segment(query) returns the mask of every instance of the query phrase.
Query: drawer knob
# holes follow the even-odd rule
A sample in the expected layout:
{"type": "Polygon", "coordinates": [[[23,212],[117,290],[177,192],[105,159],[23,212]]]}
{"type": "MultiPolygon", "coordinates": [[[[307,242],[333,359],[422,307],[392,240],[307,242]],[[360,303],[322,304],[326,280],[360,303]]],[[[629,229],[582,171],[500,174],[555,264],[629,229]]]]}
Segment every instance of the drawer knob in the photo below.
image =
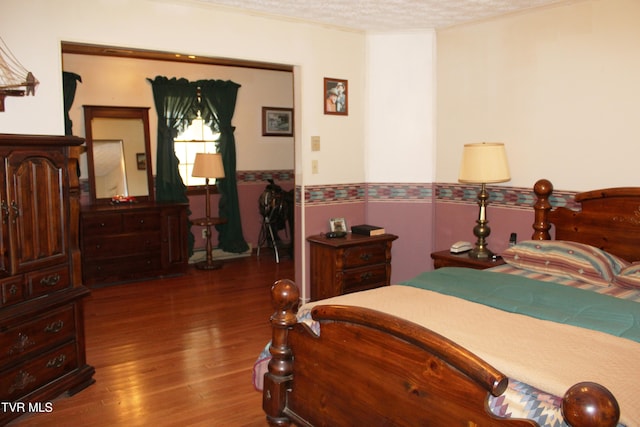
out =
{"type": "Polygon", "coordinates": [[[44,328],[44,331],[48,333],[56,333],[63,329],[64,325],[64,321],[60,320],[51,323],[44,328]]]}
{"type": "Polygon", "coordinates": [[[373,275],[373,273],[371,272],[364,272],[366,273],[362,273],[360,277],[362,281],[363,280],[367,280],[370,279],[373,275]]]}
{"type": "Polygon", "coordinates": [[[50,360],[49,360],[46,365],[47,368],[59,368],[63,365],[66,360],[66,355],[62,354],[50,360]]]}
{"type": "Polygon", "coordinates": [[[13,283],[9,290],[9,292],[11,296],[15,296],[16,295],[18,291],[18,287],[14,284],[13,283]]]}
{"type": "Polygon", "coordinates": [[[35,345],[35,341],[31,339],[27,334],[19,333],[15,344],[9,349],[8,354],[11,355],[24,352],[29,346],[35,345]]]}
{"type": "Polygon", "coordinates": [[[32,375],[26,372],[21,370],[14,379],[13,384],[9,387],[8,391],[9,395],[18,390],[22,390],[26,388],[30,383],[35,382],[36,378],[32,375]]]}
{"type": "Polygon", "coordinates": [[[51,287],[55,286],[59,283],[60,279],[61,278],[59,274],[54,274],[42,278],[40,281],[40,285],[51,287]]]}
{"type": "Polygon", "coordinates": [[[360,255],[360,259],[364,261],[367,261],[371,259],[372,255],[369,253],[363,253],[360,255]]]}

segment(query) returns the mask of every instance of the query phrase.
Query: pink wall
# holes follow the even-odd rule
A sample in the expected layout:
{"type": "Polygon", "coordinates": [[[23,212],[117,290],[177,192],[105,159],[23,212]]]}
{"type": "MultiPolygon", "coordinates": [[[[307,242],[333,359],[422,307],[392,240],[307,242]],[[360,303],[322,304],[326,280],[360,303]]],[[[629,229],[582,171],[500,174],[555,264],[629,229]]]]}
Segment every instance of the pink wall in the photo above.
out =
{"type": "Polygon", "coordinates": [[[433,204],[429,202],[415,203],[401,201],[369,202],[367,209],[367,223],[384,227],[387,232],[399,236],[393,243],[392,250],[392,283],[407,280],[422,272],[430,269],[432,265],[430,255],[432,251],[434,239],[432,231],[433,217],[433,204]]]}
{"type": "MultiPolygon", "coordinates": [[[[465,240],[474,243],[477,239],[472,232],[477,221],[479,208],[477,205],[456,203],[438,202],[436,206],[434,231],[435,237],[434,251],[447,249],[453,243],[459,240],[465,240]]],[[[534,218],[532,209],[518,209],[501,206],[489,206],[487,208],[487,217],[491,231],[490,235],[487,239],[489,249],[495,253],[499,254],[508,247],[509,237],[512,232],[516,232],[518,241],[530,239],[533,232],[532,226],[534,218]]]]}
{"type": "MultiPolygon", "coordinates": [[[[245,182],[238,185],[238,191],[239,205],[244,238],[251,245],[252,249],[256,249],[260,230],[262,224],[258,202],[260,196],[268,183],[263,181],[255,181],[250,183],[245,182]]],[[[189,196],[191,212],[192,211],[190,218],[197,218],[205,216],[205,195],[189,196]]],[[[203,249],[205,246],[205,241],[201,236],[202,227],[193,226],[192,231],[195,237],[195,241],[194,250],[203,249]]],[[[211,216],[218,216],[218,207],[220,196],[217,194],[211,194],[211,216]]],[[[275,182],[279,185],[286,191],[293,189],[293,182],[275,182]]],[[[217,232],[213,229],[212,241],[214,246],[217,246],[218,240],[217,232]]],[[[281,237],[286,237],[281,230],[281,237]]]]}

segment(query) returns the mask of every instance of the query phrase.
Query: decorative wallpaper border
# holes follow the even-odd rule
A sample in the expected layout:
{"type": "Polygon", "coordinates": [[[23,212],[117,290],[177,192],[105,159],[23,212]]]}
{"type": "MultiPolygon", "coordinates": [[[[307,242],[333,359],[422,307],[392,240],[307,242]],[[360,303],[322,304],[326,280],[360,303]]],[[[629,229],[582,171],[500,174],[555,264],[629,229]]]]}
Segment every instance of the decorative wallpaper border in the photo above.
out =
{"type": "MultiPolygon", "coordinates": [[[[480,186],[455,183],[358,183],[356,184],[341,184],[308,186],[304,188],[304,199],[306,204],[314,205],[368,202],[403,202],[426,203],[442,202],[470,204],[476,204],[480,186]]],[[[495,205],[517,209],[530,209],[535,201],[535,195],[532,188],[497,186],[488,185],[487,189],[490,195],[489,203],[495,205]]],[[[262,170],[258,171],[237,171],[237,179],[238,185],[263,184],[269,179],[273,179],[276,184],[286,182],[294,182],[295,175],[293,170],[262,170]]],[[[550,201],[553,207],[565,207],[578,211],[579,206],[574,199],[576,192],[554,190],[550,201]]],[[[297,205],[301,203],[302,191],[302,186],[295,186],[295,196],[297,205]]],[[[87,179],[80,179],[81,192],[89,192],[87,179]]]]}
{"type": "Polygon", "coordinates": [[[432,202],[434,193],[434,184],[414,183],[387,184],[377,183],[369,183],[367,186],[368,201],[372,202],[393,200],[412,201],[432,202]]]}
{"type": "MultiPolygon", "coordinates": [[[[314,205],[361,202],[365,201],[369,202],[412,202],[425,203],[442,202],[472,204],[476,204],[480,186],[451,183],[427,183],[423,184],[411,183],[371,183],[367,184],[355,184],[316,186],[305,187],[304,193],[305,203],[314,205]]],[[[490,195],[489,204],[516,209],[531,209],[536,200],[532,188],[496,186],[487,186],[490,195]]],[[[553,207],[565,207],[576,210],[580,208],[574,199],[576,192],[554,190],[553,196],[549,199],[553,207]]],[[[301,202],[301,186],[296,186],[296,204],[301,202]]]]}
{"type": "Polygon", "coordinates": [[[258,171],[236,171],[236,177],[238,185],[262,183],[267,181],[269,179],[273,179],[276,184],[284,182],[293,182],[295,177],[294,170],[260,170],[258,171]]]}
{"type": "MultiPolygon", "coordinates": [[[[500,205],[506,207],[521,209],[530,209],[535,202],[535,195],[532,188],[496,186],[492,186],[488,185],[487,190],[489,193],[489,203],[493,205],[500,205]]],[[[479,185],[466,185],[454,183],[439,183],[434,185],[436,186],[436,200],[454,203],[476,203],[480,187],[479,185]]],[[[553,207],[566,207],[574,210],[579,209],[579,205],[574,201],[575,192],[562,191],[554,190],[550,202],[553,207]]]]}
{"type": "MultiPolygon", "coordinates": [[[[364,202],[366,197],[365,184],[343,184],[339,185],[309,186],[305,187],[304,196],[305,204],[328,204],[351,203],[364,202]]],[[[301,187],[296,186],[296,203],[300,203],[301,199],[301,187]]]]}

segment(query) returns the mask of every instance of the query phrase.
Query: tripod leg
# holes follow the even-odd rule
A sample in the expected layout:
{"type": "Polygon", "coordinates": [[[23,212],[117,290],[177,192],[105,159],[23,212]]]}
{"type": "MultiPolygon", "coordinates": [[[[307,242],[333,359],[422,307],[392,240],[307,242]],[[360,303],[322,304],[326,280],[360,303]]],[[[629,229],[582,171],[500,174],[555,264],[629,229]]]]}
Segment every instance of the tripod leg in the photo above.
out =
{"type": "Polygon", "coordinates": [[[276,263],[279,263],[279,256],[277,244],[273,231],[271,224],[267,224],[268,229],[275,255],[276,263]]]}

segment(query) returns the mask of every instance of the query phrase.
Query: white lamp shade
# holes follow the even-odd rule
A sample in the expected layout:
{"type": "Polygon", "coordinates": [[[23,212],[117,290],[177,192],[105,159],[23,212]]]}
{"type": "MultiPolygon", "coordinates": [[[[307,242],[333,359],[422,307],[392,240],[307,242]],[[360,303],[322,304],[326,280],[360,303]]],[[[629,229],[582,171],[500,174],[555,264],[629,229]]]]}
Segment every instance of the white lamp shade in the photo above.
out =
{"type": "Polygon", "coordinates": [[[503,143],[484,143],[464,144],[462,163],[458,180],[462,183],[496,183],[509,181],[511,178],[504,145],[503,143]]]}
{"type": "Polygon", "coordinates": [[[192,175],[193,177],[210,178],[224,178],[225,176],[221,153],[196,153],[192,175]]]}

